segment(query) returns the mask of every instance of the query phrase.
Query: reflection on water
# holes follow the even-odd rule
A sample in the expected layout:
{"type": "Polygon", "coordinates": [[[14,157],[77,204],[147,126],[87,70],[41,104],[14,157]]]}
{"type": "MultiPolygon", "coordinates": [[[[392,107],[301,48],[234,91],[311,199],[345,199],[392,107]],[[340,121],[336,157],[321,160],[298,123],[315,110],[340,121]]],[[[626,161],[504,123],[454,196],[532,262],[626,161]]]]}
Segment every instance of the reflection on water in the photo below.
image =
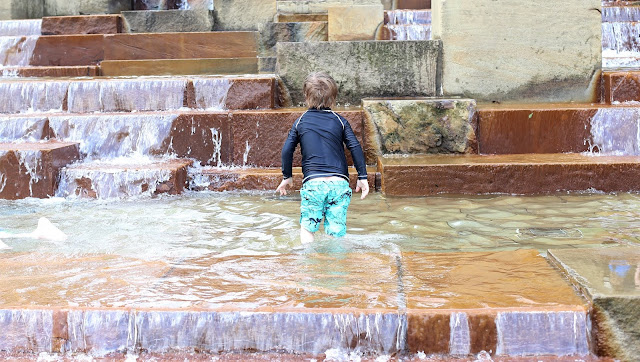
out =
{"type": "Polygon", "coordinates": [[[299,194],[279,198],[270,193],[194,193],[179,197],[163,197],[159,199],[141,199],[130,202],[108,202],[55,199],[10,201],[0,200],[0,228],[15,232],[29,232],[35,229],[39,217],[47,217],[71,237],[66,243],[56,244],[35,240],[4,240],[16,252],[54,253],[69,255],[109,254],[170,262],[187,258],[207,256],[220,257],[236,255],[266,255],[314,252],[363,252],[511,250],[521,248],[535,248],[540,249],[622,243],[637,243],[640,239],[640,194],[603,195],[505,196],[404,198],[390,198],[375,194],[363,201],[355,200],[351,203],[348,223],[350,232],[342,241],[320,236],[317,243],[307,247],[301,246],[298,239],[299,194]]]}

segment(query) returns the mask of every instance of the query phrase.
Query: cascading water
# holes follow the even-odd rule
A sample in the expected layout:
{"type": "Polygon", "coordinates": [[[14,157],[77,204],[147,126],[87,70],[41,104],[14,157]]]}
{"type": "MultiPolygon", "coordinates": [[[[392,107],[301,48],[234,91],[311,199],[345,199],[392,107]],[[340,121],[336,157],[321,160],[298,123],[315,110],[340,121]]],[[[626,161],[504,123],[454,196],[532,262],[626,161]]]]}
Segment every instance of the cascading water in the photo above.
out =
{"type": "Polygon", "coordinates": [[[610,67],[634,66],[639,64],[637,59],[640,59],[640,24],[635,22],[604,22],[602,26],[603,67],[610,67]]]}
{"type": "Polygon", "coordinates": [[[431,39],[431,27],[423,25],[387,25],[387,29],[389,30],[393,40],[427,40],[431,39]]]}
{"type": "Polygon", "coordinates": [[[10,20],[0,21],[0,37],[13,36],[20,36],[41,35],[41,29],[42,19],[22,19],[20,20],[10,20]]]}
{"type": "Polygon", "coordinates": [[[427,40],[431,39],[431,10],[395,10],[386,12],[387,20],[386,28],[390,34],[390,39],[395,40],[427,40]]]}
{"type": "Polygon", "coordinates": [[[28,66],[37,42],[38,36],[0,36],[0,68],[14,66],[28,66]]]}
{"type": "Polygon", "coordinates": [[[392,11],[387,11],[388,25],[397,25],[420,24],[431,24],[431,10],[394,10],[392,11]]]}
{"type": "Polygon", "coordinates": [[[602,6],[602,22],[631,22],[640,21],[640,6],[602,6]]]}
{"type": "Polygon", "coordinates": [[[193,85],[195,90],[196,104],[195,108],[209,110],[221,110],[225,109],[225,105],[228,92],[232,84],[231,80],[224,78],[209,78],[207,79],[197,79],[193,80],[193,85]]]}
{"type": "Polygon", "coordinates": [[[0,142],[33,142],[41,140],[45,138],[45,127],[47,119],[43,117],[0,117],[0,142]]]}
{"type": "Polygon", "coordinates": [[[3,96],[3,102],[0,102],[0,113],[19,113],[42,112],[58,112],[62,111],[65,99],[69,85],[69,81],[54,81],[42,82],[30,81],[26,82],[10,81],[0,82],[0,92],[3,96]]]}
{"type": "Polygon", "coordinates": [[[614,108],[602,108],[598,110],[591,120],[591,145],[592,151],[597,151],[602,155],[640,155],[640,108],[632,107],[614,108]]]}

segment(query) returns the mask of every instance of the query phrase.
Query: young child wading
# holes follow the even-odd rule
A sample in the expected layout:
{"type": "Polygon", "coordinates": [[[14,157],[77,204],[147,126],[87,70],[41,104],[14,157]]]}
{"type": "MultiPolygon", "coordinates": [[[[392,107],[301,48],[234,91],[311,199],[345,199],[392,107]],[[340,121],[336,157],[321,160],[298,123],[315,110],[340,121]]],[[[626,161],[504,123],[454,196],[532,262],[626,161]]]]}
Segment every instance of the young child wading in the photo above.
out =
{"type": "Polygon", "coordinates": [[[362,191],[361,199],[365,198],[369,191],[364,155],[361,147],[346,119],[330,109],[335,104],[338,88],[335,80],[325,73],[310,73],[305,80],[303,89],[306,103],[309,108],[303,115],[294,122],[282,150],[282,170],[284,179],[276,190],[282,195],[288,194],[286,188],[292,185],[292,161],[295,148],[300,143],[302,156],[303,186],[301,190],[301,243],[313,242],[315,233],[324,219],[324,231],[329,235],[339,237],[346,233],[346,217],[352,194],[349,184],[348,170],[344,149],[345,144],[349,150],[358,174],[356,192],[362,191]]]}

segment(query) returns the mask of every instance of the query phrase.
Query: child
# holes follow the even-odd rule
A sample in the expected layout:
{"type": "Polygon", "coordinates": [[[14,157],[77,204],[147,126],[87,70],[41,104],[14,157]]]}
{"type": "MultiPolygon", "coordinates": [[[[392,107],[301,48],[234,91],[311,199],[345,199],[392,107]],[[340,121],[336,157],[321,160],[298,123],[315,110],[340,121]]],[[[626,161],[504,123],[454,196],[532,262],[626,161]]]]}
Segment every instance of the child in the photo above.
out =
{"type": "Polygon", "coordinates": [[[292,167],[293,153],[298,143],[300,143],[302,156],[303,186],[300,191],[301,197],[301,243],[308,243],[314,241],[314,235],[324,218],[324,232],[332,236],[340,237],[346,233],[346,217],[352,194],[349,184],[348,170],[344,149],[345,144],[351,153],[354,164],[358,173],[356,192],[362,191],[361,199],[365,198],[369,191],[364,155],[361,147],[346,119],[331,110],[335,104],[338,88],[334,79],[324,72],[310,73],[305,80],[303,90],[308,110],[294,122],[282,150],[282,170],[284,179],[276,190],[282,195],[288,194],[286,188],[292,185],[292,167]]]}

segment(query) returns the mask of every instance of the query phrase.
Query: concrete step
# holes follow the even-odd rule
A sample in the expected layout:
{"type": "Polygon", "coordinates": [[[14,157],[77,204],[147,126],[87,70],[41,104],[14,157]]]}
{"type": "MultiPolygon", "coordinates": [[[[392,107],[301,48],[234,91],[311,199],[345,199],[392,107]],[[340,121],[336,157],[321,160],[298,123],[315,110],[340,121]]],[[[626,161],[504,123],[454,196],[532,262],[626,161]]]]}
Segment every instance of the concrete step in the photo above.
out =
{"type": "Polygon", "coordinates": [[[594,347],[596,354],[620,360],[631,361],[640,359],[640,346],[637,342],[640,338],[638,326],[640,319],[640,247],[636,245],[605,248],[586,249],[579,252],[575,250],[549,250],[548,254],[551,261],[568,276],[574,285],[589,299],[593,306],[593,321],[598,332],[595,337],[594,347]]]}
{"type": "Polygon", "coordinates": [[[256,56],[246,58],[225,58],[203,59],[164,59],[142,60],[105,60],[100,63],[100,74],[104,76],[143,76],[166,75],[195,75],[244,74],[257,74],[259,69],[259,60],[256,56]]]}
{"type": "MultiPolygon", "coordinates": [[[[208,167],[206,168],[195,168],[191,170],[189,175],[190,183],[189,187],[191,190],[202,191],[206,190],[215,191],[252,190],[274,191],[278,186],[282,180],[282,172],[280,168],[218,168],[208,167]]],[[[375,167],[368,167],[367,171],[370,188],[370,192],[379,191],[381,183],[381,178],[375,167]]],[[[290,190],[298,190],[302,187],[303,173],[300,167],[293,168],[293,185],[290,190]]],[[[357,172],[352,166],[349,171],[350,181],[351,188],[355,189],[357,180],[357,172]]]]}
{"type": "Polygon", "coordinates": [[[10,352],[79,352],[90,353],[129,352],[262,352],[279,351],[319,355],[332,348],[372,355],[381,354],[403,356],[420,351],[445,357],[463,357],[483,350],[498,358],[521,356],[589,356],[589,339],[588,307],[559,273],[534,251],[521,250],[508,252],[456,253],[399,253],[392,255],[371,253],[325,254],[312,253],[266,256],[199,256],[176,262],[150,261],[112,254],[103,256],[43,255],[37,260],[27,253],[0,253],[0,271],[4,276],[0,281],[0,326],[5,332],[0,342],[3,350],[10,352]],[[68,270],[75,270],[74,278],[68,278],[68,270]],[[54,285],[58,293],[47,293],[54,285]]]}
{"type": "MultiPolygon", "coordinates": [[[[282,109],[280,110],[209,112],[151,112],[53,115],[49,114],[34,114],[26,116],[10,116],[0,117],[0,141],[33,141],[52,138],[72,142],[81,142],[81,155],[96,158],[121,157],[134,153],[144,155],[173,155],[191,158],[203,165],[220,166],[281,167],[281,148],[293,123],[305,110],[299,109],[282,109]]],[[[348,120],[364,149],[368,149],[363,129],[363,115],[361,110],[337,110],[348,120]]],[[[300,166],[301,157],[298,150],[294,156],[294,166],[300,166]]]]}
{"type": "Polygon", "coordinates": [[[580,154],[524,154],[522,155],[466,155],[462,156],[448,155],[423,155],[391,157],[381,157],[378,169],[382,175],[382,191],[388,195],[421,196],[440,194],[488,194],[495,193],[518,194],[534,194],[573,191],[627,192],[640,190],[640,180],[637,176],[640,171],[640,156],[595,156],[580,154]]]}
{"type": "Polygon", "coordinates": [[[640,155],[640,140],[637,136],[640,114],[638,108],[631,104],[627,105],[613,106],[597,104],[568,104],[482,105],[478,105],[478,151],[483,154],[503,154],[581,152],[592,151],[610,155],[640,155]]]}
{"type": "Polygon", "coordinates": [[[43,198],[54,196],[58,185],[60,169],[79,158],[79,143],[50,141],[48,142],[40,142],[0,143],[0,199],[8,199],[12,200],[30,197],[43,198]]]}
{"type": "Polygon", "coordinates": [[[221,76],[207,77],[145,77],[123,78],[73,79],[10,79],[0,80],[0,93],[7,95],[9,101],[0,105],[0,114],[42,112],[67,113],[161,111],[179,110],[184,108],[217,110],[234,109],[269,109],[280,105],[279,94],[281,94],[278,79],[273,75],[253,75],[244,77],[221,76]]]}
{"type": "Polygon", "coordinates": [[[60,175],[60,184],[56,192],[56,196],[63,197],[84,197],[101,199],[128,198],[144,195],[155,195],[165,193],[174,195],[182,193],[187,184],[187,167],[192,164],[193,160],[173,159],[152,159],[141,157],[123,157],[116,159],[98,160],[72,164],[62,169],[60,175]]]}
{"type": "Polygon", "coordinates": [[[42,35],[70,35],[93,34],[114,34],[121,33],[123,29],[122,15],[83,15],[81,16],[63,16],[43,17],[41,31],[42,35]]]}

